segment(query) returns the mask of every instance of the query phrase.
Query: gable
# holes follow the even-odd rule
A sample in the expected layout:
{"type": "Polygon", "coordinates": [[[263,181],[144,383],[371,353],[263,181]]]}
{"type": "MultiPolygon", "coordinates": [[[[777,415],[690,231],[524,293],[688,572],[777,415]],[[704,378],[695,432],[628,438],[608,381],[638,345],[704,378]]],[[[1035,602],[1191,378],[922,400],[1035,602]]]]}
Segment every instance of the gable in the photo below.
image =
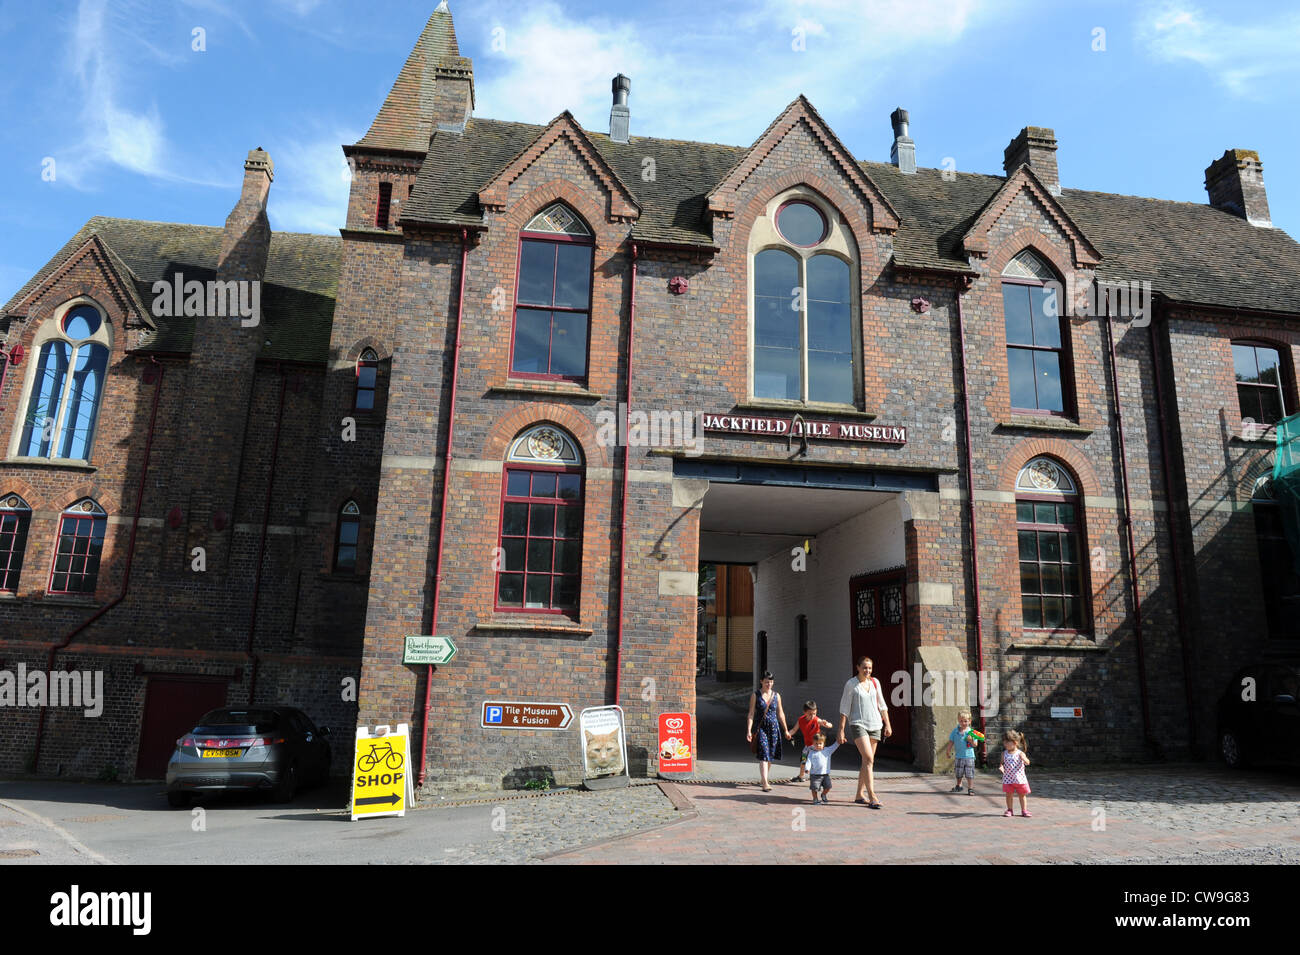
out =
{"type": "Polygon", "coordinates": [[[708,195],[708,210],[714,217],[731,218],[736,214],[740,194],[747,184],[792,137],[806,136],[815,144],[841,177],[850,183],[870,210],[872,231],[894,233],[899,227],[899,215],[885,196],[838,139],[806,98],[801,95],[775,120],[708,195]]]}
{"type": "Polygon", "coordinates": [[[990,232],[1025,198],[1031,199],[1044,220],[1059,230],[1070,248],[1075,268],[1094,268],[1101,260],[1101,255],[1055,197],[1047,189],[1028,166],[1020,166],[994,195],[962,238],[962,248],[969,254],[987,258],[990,250],[990,232]]]}

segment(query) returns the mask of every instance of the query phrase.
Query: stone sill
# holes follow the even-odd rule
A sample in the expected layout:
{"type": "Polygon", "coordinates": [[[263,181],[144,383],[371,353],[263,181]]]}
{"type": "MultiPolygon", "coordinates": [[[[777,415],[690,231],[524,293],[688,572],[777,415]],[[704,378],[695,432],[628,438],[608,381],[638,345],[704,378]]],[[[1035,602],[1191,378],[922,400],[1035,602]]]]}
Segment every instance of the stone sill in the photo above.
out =
{"type": "Polygon", "coordinates": [[[99,606],[94,598],[59,595],[46,595],[38,599],[44,605],[78,607],[88,607],[93,608],[99,606]]]}
{"type": "Polygon", "coordinates": [[[548,383],[535,383],[516,381],[488,386],[487,394],[500,394],[504,395],[519,394],[570,397],[593,401],[601,400],[604,396],[581,386],[558,386],[548,383]]]}
{"type": "Polygon", "coordinates": [[[1021,415],[1012,415],[1010,420],[997,422],[996,427],[1001,428],[1010,428],[1065,433],[1083,437],[1093,434],[1093,429],[1083,427],[1075,422],[1065,419],[1059,419],[1046,416],[1042,417],[1021,415]]]}
{"type": "Polygon", "coordinates": [[[1257,438],[1247,438],[1234,434],[1229,438],[1230,443],[1256,447],[1270,448],[1271,449],[1276,447],[1276,438],[1272,428],[1266,434],[1257,438]]]}
{"type": "Polygon", "coordinates": [[[818,402],[790,402],[757,400],[737,403],[732,413],[739,413],[757,411],[773,411],[803,413],[812,413],[871,420],[879,417],[878,413],[862,410],[852,405],[818,402]]]}
{"type": "Polygon", "coordinates": [[[1078,636],[1070,638],[1050,638],[1038,640],[1024,639],[1010,644],[1009,649],[1014,650],[1079,651],[1100,652],[1106,652],[1108,648],[1099,645],[1090,638],[1085,636],[1078,636]]]}
{"type": "Polygon", "coordinates": [[[99,469],[84,460],[76,459],[56,459],[21,457],[12,457],[4,460],[1,464],[13,467],[29,467],[81,471],[87,473],[94,473],[99,469]]]}
{"type": "Polygon", "coordinates": [[[530,632],[560,636],[585,637],[593,635],[594,631],[590,628],[581,627],[574,624],[542,623],[523,621],[498,621],[478,622],[473,629],[483,631],[530,632]]]}

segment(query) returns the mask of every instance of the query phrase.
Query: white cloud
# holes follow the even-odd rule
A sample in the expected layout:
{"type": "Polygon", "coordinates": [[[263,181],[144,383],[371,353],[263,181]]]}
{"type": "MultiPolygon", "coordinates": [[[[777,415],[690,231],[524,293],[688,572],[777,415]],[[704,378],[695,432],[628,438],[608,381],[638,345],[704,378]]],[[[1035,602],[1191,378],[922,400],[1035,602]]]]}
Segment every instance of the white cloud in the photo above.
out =
{"type": "Polygon", "coordinates": [[[1146,8],[1138,22],[1138,39],[1159,59],[1170,62],[1184,60],[1199,64],[1234,94],[1262,98],[1280,88],[1267,81],[1300,72],[1300,59],[1297,55],[1296,38],[1300,33],[1300,12],[1278,12],[1269,20],[1246,21],[1213,19],[1192,5],[1166,2],[1163,6],[1146,8]]]}
{"type": "Polygon", "coordinates": [[[607,129],[611,78],[619,71],[632,77],[632,133],[749,145],[784,105],[803,92],[825,115],[850,110],[890,77],[884,66],[952,45],[995,5],[968,0],[765,0],[757,5],[704,7],[676,17],[661,10],[622,6],[618,20],[570,15],[557,4],[498,0],[474,7],[474,17],[458,19],[463,49],[469,45],[464,30],[471,25],[482,32],[475,62],[477,115],[544,123],[568,107],[586,128],[607,129]],[[505,50],[493,50],[493,30],[498,27],[505,50]]]}
{"type": "MultiPolygon", "coordinates": [[[[83,137],[80,143],[55,153],[60,178],[84,189],[106,163],[155,179],[221,187],[221,182],[180,172],[176,162],[179,154],[167,141],[164,122],[155,105],[131,107],[123,103],[121,65],[131,60],[133,54],[123,46],[124,27],[109,20],[107,0],[79,0],[70,53],[82,103],[78,128],[83,137]]],[[[113,10],[119,20],[129,21],[144,12],[131,3],[113,10]]],[[[155,49],[140,40],[139,45],[151,52],[155,49]]]]}
{"type": "Polygon", "coordinates": [[[335,234],[346,220],[350,180],[347,166],[340,144],[358,141],[361,134],[355,130],[336,130],[313,135],[308,139],[288,139],[269,143],[266,148],[275,163],[275,179],[269,194],[268,215],[274,230],[335,234]]]}

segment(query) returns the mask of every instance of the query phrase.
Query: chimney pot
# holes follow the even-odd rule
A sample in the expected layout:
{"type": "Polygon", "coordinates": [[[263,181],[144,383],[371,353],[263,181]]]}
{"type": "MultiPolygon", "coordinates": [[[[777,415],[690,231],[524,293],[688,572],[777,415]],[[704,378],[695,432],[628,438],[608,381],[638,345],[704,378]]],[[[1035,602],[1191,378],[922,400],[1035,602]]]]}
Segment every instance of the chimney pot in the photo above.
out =
{"type": "Polygon", "coordinates": [[[895,109],[890,118],[894,134],[894,138],[891,148],[891,162],[904,174],[915,174],[917,169],[916,162],[915,145],[909,134],[910,121],[908,112],[900,107],[895,109]]]}
{"type": "Polygon", "coordinates": [[[1056,156],[1057,146],[1054,130],[1050,128],[1027,126],[1012,140],[1004,152],[1004,171],[1008,177],[1022,165],[1028,165],[1053,195],[1061,195],[1061,189],[1056,156]]]}
{"type": "Polygon", "coordinates": [[[611,110],[609,134],[611,141],[622,143],[629,143],[630,127],[630,110],[628,103],[631,82],[629,77],[620,73],[613,78],[611,86],[613,95],[613,101],[611,110]]]}
{"type": "Polygon", "coordinates": [[[1256,151],[1229,149],[1205,170],[1205,183],[1211,206],[1246,219],[1252,225],[1263,227],[1272,226],[1262,174],[1262,164],[1256,151]]]}

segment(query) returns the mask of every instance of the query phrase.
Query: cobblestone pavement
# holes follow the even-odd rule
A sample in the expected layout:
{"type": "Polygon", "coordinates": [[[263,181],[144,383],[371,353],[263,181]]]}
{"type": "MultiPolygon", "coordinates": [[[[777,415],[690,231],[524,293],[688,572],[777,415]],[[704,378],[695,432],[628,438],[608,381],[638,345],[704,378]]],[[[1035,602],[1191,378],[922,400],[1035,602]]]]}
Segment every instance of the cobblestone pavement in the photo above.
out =
{"type": "MultiPolygon", "coordinates": [[[[489,835],[477,841],[445,850],[445,859],[429,861],[446,864],[494,864],[532,862],[546,856],[679,821],[682,815],[656,784],[635,784],[624,789],[592,792],[563,791],[543,796],[520,799],[486,800],[475,805],[491,822],[489,835]]],[[[427,810],[429,815],[436,815],[441,808],[427,810]]]]}
{"type": "Polygon", "coordinates": [[[754,783],[708,783],[679,786],[699,815],[681,824],[556,857],[548,861],[571,863],[752,863],[1086,863],[1288,863],[1300,860],[1300,774],[1259,772],[1235,774],[1215,766],[1195,765],[1031,772],[1030,818],[1005,818],[999,780],[990,774],[977,779],[975,797],[950,793],[948,776],[889,774],[877,783],[883,811],[852,804],[852,782],[836,780],[832,806],[811,807],[805,787],[787,783],[764,795],[754,783]]]}

